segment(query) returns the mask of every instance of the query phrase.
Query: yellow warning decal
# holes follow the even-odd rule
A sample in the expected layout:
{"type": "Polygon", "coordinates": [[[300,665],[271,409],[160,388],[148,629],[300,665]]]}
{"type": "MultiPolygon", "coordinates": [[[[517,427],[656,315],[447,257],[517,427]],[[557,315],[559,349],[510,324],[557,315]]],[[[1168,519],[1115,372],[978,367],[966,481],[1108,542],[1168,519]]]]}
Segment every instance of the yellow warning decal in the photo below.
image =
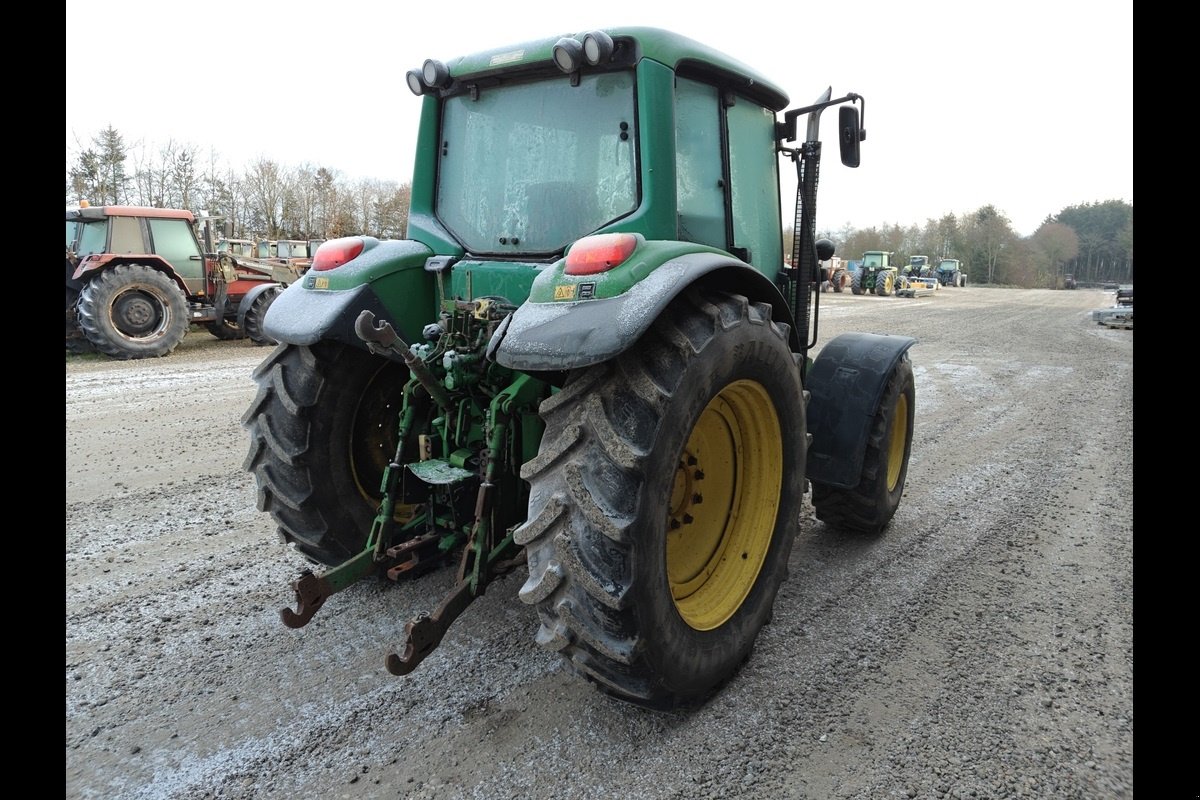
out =
{"type": "Polygon", "coordinates": [[[555,287],[554,296],[554,300],[571,300],[575,298],[576,286],[573,284],[568,284],[566,285],[559,285],[555,287]]]}
{"type": "Polygon", "coordinates": [[[319,289],[327,289],[329,286],[329,279],[324,277],[317,277],[314,283],[314,288],[319,289]]]}

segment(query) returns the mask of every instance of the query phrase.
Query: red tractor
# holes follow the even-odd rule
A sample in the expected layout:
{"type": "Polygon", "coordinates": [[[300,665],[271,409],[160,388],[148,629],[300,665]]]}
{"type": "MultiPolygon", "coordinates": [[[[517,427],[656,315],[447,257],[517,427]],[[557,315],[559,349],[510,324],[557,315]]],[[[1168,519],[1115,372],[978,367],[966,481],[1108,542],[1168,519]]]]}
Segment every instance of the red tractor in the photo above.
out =
{"type": "Polygon", "coordinates": [[[820,291],[825,292],[830,290],[840,293],[851,284],[851,275],[847,268],[844,260],[834,255],[829,260],[818,262],[821,273],[821,280],[820,291]]]}
{"type": "MultiPolygon", "coordinates": [[[[191,324],[202,324],[219,339],[262,338],[260,320],[270,302],[286,284],[277,274],[247,266],[228,256],[218,256],[212,246],[201,247],[194,213],[184,210],[128,206],[84,206],[67,209],[66,294],[66,349],[75,352],[95,350],[120,360],[167,356],[182,342],[191,324]]],[[[211,231],[205,219],[204,238],[211,243],[211,231]]]]}

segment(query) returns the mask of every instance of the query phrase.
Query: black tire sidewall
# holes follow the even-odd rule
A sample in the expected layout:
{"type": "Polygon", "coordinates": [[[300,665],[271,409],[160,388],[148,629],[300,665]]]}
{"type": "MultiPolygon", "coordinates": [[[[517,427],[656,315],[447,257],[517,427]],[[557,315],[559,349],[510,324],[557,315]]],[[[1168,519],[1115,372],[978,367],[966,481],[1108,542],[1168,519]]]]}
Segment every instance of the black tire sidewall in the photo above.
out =
{"type": "Polygon", "coordinates": [[[764,325],[743,324],[743,336],[717,336],[689,366],[662,417],[661,432],[646,466],[647,479],[639,505],[638,542],[635,549],[632,606],[639,620],[637,629],[655,634],[644,639],[645,658],[673,694],[692,697],[702,694],[730,675],[747,655],[759,630],[770,617],[774,598],[785,575],[798,519],[803,483],[804,447],[804,413],[798,373],[787,347],[764,325]],[[713,631],[696,631],[679,615],[670,594],[665,565],[667,513],[676,465],[694,425],[709,401],[731,382],[743,379],[755,380],[766,388],[776,406],[782,429],[785,464],[793,465],[782,477],[780,504],[771,543],[753,590],[730,620],[713,631]]]}
{"type": "Polygon", "coordinates": [[[106,353],[127,358],[158,357],[170,353],[185,337],[189,324],[186,298],[171,278],[152,268],[141,264],[126,264],[113,267],[104,274],[93,277],[82,291],[79,302],[81,309],[86,308],[95,325],[82,325],[88,337],[97,348],[106,353]],[[166,327],[161,334],[144,340],[127,337],[118,330],[112,318],[112,305],[120,295],[137,283],[152,293],[169,316],[166,327]]]}
{"type": "MultiPolygon", "coordinates": [[[[374,381],[399,396],[408,374],[404,366],[373,356],[365,351],[336,342],[320,342],[310,346],[280,344],[254,373],[261,390],[243,424],[251,430],[252,442],[246,466],[258,480],[260,510],[269,510],[284,537],[313,560],[331,567],[362,551],[378,510],[380,475],[355,476],[355,447],[366,446],[361,430],[381,421],[361,419],[363,398],[374,381]]],[[[395,448],[383,447],[378,457],[391,460],[395,448]]],[[[398,413],[398,398],[393,398],[392,413],[398,413]]]]}
{"type": "MultiPolygon", "coordinates": [[[[313,447],[308,468],[313,472],[313,489],[316,507],[333,519],[333,534],[338,541],[327,543],[339,553],[337,561],[359,552],[365,543],[378,509],[380,498],[369,494],[378,492],[379,476],[357,476],[352,449],[362,444],[362,437],[354,432],[361,429],[359,417],[362,400],[368,389],[376,380],[387,380],[384,371],[395,371],[396,379],[390,384],[401,388],[408,377],[405,368],[356,348],[339,344],[317,345],[329,360],[321,397],[311,414],[313,447]]],[[[395,454],[386,451],[387,460],[395,454]]]]}
{"type": "Polygon", "coordinates": [[[263,323],[267,310],[281,292],[279,289],[272,288],[264,291],[253,300],[243,319],[243,326],[248,337],[258,345],[274,345],[278,342],[264,332],[263,323]]]}
{"type": "Polygon", "coordinates": [[[890,382],[885,395],[881,398],[880,411],[885,421],[883,440],[885,446],[876,451],[878,473],[873,489],[877,507],[884,510],[884,526],[891,519],[900,503],[906,481],[913,436],[913,426],[915,418],[915,384],[911,361],[907,358],[902,358],[895,368],[897,380],[890,382]],[[899,476],[895,487],[888,491],[887,472],[889,450],[885,444],[891,441],[897,420],[896,414],[898,401],[901,395],[907,395],[907,419],[908,431],[899,476]]]}

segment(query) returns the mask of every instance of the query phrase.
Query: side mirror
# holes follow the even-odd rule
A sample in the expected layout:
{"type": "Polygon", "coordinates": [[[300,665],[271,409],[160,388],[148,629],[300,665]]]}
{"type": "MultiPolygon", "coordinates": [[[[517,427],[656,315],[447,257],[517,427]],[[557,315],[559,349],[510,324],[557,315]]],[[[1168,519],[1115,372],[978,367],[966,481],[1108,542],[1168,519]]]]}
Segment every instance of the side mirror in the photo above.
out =
{"type": "Polygon", "coordinates": [[[860,127],[859,114],[859,109],[852,105],[844,105],[839,108],[839,138],[841,161],[846,167],[857,168],[860,163],[860,150],[859,143],[865,139],[866,132],[860,127]]]}

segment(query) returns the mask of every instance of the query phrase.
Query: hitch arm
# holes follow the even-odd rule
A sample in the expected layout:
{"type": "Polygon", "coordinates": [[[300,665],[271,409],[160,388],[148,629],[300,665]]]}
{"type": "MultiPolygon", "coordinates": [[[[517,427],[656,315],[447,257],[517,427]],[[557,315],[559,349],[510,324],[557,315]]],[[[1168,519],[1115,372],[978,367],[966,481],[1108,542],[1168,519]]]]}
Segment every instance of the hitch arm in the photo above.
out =
{"type": "Polygon", "coordinates": [[[402,656],[391,652],[386,659],[386,667],[391,674],[399,676],[408,674],[438,646],[450,626],[475,599],[470,581],[461,581],[451,593],[446,596],[432,614],[422,613],[405,625],[406,641],[402,656]]]}
{"type": "Polygon", "coordinates": [[[295,611],[287,607],[280,610],[281,618],[285,626],[295,629],[306,625],[330,596],[356,582],[377,569],[372,550],[368,549],[319,577],[307,569],[292,585],[296,597],[297,607],[295,611]]]}
{"type": "Polygon", "coordinates": [[[452,402],[450,396],[429,370],[421,359],[411,352],[407,344],[387,321],[380,321],[377,325],[375,316],[370,310],[363,310],[355,320],[355,333],[373,353],[380,355],[394,354],[400,356],[412,374],[435,402],[442,408],[448,410],[452,408],[452,402]]]}

